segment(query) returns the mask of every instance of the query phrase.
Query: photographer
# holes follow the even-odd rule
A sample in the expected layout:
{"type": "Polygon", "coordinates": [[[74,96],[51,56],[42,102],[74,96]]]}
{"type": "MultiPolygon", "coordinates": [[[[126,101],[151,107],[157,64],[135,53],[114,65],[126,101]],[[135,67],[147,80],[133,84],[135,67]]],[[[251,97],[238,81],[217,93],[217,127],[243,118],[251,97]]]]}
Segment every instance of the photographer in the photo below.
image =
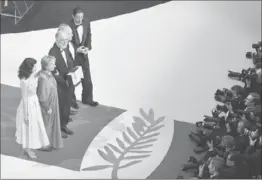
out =
{"type": "Polygon", "coordinates": [[[230,152],[226,159],[226,164],[224,168],[220,171],[220,178],[229,179],[248,179],[249,177],[248,169],[248,165],[243,159],[241,156],[241,154],[237,152],[230,152]]]}
{"type": "Polygon", "coordinates": [[[199,170],[198,179],[220,179],[221,175],[220,174],[221,170],[225,167],[225,161],[221,158],[217,157],[213,157],[208,160],[207,164],[202,164],[204,165],[199,166],[199,170]],[[207,171],[204,170],[208,169],[207,170],[207,171]]]}
{"type": "Polygon", "coordinates": [[[205,114],[203,121],[196,122],[196,132],[191,132],[189,135],[190,139],[196,143],[198,147],[194,148],[194,153],[199,153],[206,152],[204,156],[199,160],[192,156],[189,157],[188,162],[183,168],[184,171],[191,170],[195,170],[198,175],[197,178],[210,178],[214,179],[221,178],[236,179],[261,178],[261,149],[262,145],[261,126],[262,122],[261,117],[261,83],[262,85],[261,75],[262,43],[254,44],[252,46],[257,52],[247,52],[246,57],[253,60],[255,68],[251,68],[243,69],[241,73],[229,71],[228,76],[239,80],[245,84],[244,88],[238,85],[233,85],[230,89],[224,88],[222,90],[218,89],[217,90],[214,97],[216,101],[223,103],[223,105],[217,105],[212,111],[212,116],[206,116],[205,114]]]}
{"type": "Polygon", "coordinates": [[[249,145],[243,157],[244,157],[244,160],[248,163],[249,167],[249,172],[251,177],[256,177],[260,176],[261,179],[261,156],[262,138],[261,132],[260,130],[260,134],[258,138],[255,138],[249,137],[249,145]]]}
{"type": "Polygon", "coordinates": [[[249,144],[249,137],[245,130],[250,128],[250,124],[247,120],[243,120],[239,122],[237,126],[237,136],[235,138],[236,149],[241,153],[244,153],[249,144]]]}
{"type": "Polygon", "coordinates": [[[198,161],[195,157],[191,156],[188,159],[188,164],[185,164],[182,169],[183,171],[187,171],[188,170],[193,169],[197,170],[199,167],[200,166],[206,163],[210,157],[214,157],[216,155],[216,151],[215,153],[213,142],[216,140],[214,139],[212,140],[207,140],[206,144],[208,148],[208,150],[206,154],[199,160],[198,161]]]}

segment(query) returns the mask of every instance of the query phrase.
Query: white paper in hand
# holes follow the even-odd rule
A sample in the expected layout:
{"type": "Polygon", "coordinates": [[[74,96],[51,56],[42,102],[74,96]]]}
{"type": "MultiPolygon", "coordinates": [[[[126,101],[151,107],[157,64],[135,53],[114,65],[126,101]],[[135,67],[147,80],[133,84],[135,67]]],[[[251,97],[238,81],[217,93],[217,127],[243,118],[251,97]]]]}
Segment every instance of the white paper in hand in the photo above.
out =
{"type": "Polygon", "coordinates": [[[81,67],[77,67],[79,68],[74,72],[69,73],[68,75],[70,75],[72,77],[73,85],[76,86],[80,84],[82,77],[83,79],[83,75],[82,68],[81,67]]]}

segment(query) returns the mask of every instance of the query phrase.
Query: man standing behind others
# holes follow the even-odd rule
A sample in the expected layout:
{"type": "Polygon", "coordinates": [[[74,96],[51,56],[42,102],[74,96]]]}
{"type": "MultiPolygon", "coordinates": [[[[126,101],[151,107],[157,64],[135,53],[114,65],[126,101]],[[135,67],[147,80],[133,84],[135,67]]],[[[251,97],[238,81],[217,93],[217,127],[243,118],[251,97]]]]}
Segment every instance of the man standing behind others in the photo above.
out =
{"type": "Polygon", "coordinates": [[[81,82],[82,82],[82,88],[83,86],[82,95],[82,102],[83,104],[87,104],[91,106],[97,106],[98,102],[94,101],[93,98],[93,86],[91,78],[90,68],[89,64],[88,51],[92,50],[91,41],[91,27],[90,22],[87,22],[83,20],[84,16],[84,14],[83,10],[79,8],[75,8],[72,15],[72,19],[69,24],[73,32],[73,36],[72,41],[76,49],[76,54],[75,59],[82,67],[84,78],[81,82]]]}

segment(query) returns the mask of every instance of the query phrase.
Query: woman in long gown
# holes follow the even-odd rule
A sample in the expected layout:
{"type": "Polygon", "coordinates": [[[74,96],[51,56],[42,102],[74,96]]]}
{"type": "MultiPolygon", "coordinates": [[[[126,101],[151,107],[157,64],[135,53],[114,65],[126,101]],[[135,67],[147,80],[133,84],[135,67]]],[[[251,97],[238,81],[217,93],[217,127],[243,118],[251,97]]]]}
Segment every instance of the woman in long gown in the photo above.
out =
{"type": "Polygon", "coordinates": [[[63,146],[63,142],[61,133],[60,122],[59,106],[58,101],[57,86],[56,81],[53,76],[52,73],[56,67],[55,64],[56,59],[54,57],[50,56],[44,56],[41,61],[42,70],[40,71],[38,79],[38,84],[37,93],[41,107],[42,111],[42,114],[45,126],[50,143],[49,147],[42,148],[42,150],[49,151],[53,149],[54,148],[62,148],[63,146]]]}
{"type": "Polygon", "coordinates": [[[37,60],[30,58],[26,58],[22,63],[19,68],[18,75],[20,82],[21,92],[22,98],[18,107],[16,117],[16,142],[21,145],[24,150],[24,154],[28,157],[33,159],[37,158],[35,154],[32,150],[38,149],[49,145],[49,141],[48,138],[43,121],[40,104],[36,93],[37,85],[37,81],[36,66],[37,60]]]}

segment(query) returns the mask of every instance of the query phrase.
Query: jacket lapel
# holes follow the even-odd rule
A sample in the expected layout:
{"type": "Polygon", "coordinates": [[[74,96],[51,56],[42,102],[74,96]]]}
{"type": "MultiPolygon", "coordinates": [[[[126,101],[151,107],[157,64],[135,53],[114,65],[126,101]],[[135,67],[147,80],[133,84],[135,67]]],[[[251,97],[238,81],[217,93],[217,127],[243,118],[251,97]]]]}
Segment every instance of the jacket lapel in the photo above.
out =
{"type": "Polygon", "coordinates": [[[87,28],[85,27],[84,20],[82,24],[83,28],[83,33],[82,40],[81,44],[84,45],[85,43],[87,31],[87,28]]]}
{"type": "Polygon", "coordinates": [[[67,68],[67,66],[65,62],[65,60],[62,55],[60,48],[55,44],[55,49],[56,47],[57,54],[59,58],[57,59],[58,63],[59,63],[65,68],[67,68]]]}
{"type": "Polygon", "coordinates": [[[87,32],[87,28],[85,26],[84,19],[82,23],[83,29],[82,42],[80,42],[79,34],[78,33],[77,28],[73,20],[71,22],[72,24],[72,28],[73,26],[72,30],[75,37],[75,40],[76,44],[80,45],[84,45],[85,43],[86,36],[87,32]]]}
{"type": "Polygon", "coordinates": [[[69,51],[71,55],[73,60],[75,59],[75,50],[73,45],[72,42],[69,42],[68,46],[69,44],[69,51]]]}
{"type": "Polygon", "coordinates": [[[73,34],[74,36],[74,40],[77,45],[80,45],[80,41],[76,26],[73,20],[71,20],[73,34]]]}

